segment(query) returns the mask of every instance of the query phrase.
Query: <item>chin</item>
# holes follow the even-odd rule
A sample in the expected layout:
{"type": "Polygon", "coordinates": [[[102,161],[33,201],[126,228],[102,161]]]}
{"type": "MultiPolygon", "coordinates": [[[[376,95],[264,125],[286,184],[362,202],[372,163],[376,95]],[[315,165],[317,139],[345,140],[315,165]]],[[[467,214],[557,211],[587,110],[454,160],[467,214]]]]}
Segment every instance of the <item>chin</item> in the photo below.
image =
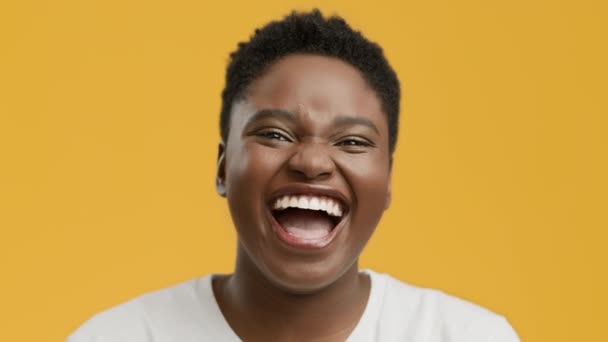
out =
{"type": "Polygon", "coordinates": [[[348,271],[351,267],[347,266],[343,267],[332,267],[323,262],[319,265],[313,264],[285,264],[273,270],[268,269],[263,272],[266,279],[285,292],[293,294],[312,294],[323,290],[333,284],[348,271]]]}

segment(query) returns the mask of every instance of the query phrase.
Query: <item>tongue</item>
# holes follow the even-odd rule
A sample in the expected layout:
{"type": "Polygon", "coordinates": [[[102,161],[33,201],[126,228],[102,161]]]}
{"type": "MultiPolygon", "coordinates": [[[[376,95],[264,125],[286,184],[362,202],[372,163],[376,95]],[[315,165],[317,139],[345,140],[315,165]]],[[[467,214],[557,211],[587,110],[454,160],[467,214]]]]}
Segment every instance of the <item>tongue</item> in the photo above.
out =
{"type": "Polygon", "coordinates": [[[315,239],[323,237],[329,234],[334,226],[334,223],[327,214],[321,211],[298,209],[287,209],[280,212],[276,215],[277,222],[290,234],[299,238],[308,239],[315,239]]]}

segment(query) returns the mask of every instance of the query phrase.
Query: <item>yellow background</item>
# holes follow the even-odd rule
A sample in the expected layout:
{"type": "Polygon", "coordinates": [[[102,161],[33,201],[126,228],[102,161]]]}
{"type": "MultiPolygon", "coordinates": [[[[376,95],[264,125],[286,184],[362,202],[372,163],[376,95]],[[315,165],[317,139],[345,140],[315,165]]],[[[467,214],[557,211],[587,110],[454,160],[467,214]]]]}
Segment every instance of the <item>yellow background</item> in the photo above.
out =
{"type": "Polygon", "coordinates": [[[147,291],[164,287],[212,272],[230,272],[234,258],[235,236],[224,200],[216,195],[213,188],[218,135],[219,98],[228,54],[257,27],[292,10],[319,6],[329,13],[337,12],[384,47],[403,84],[403,107],[394,173],[394,200],[362,258],[362,266],[390,273],[413,284],[438,288],[506,315],[524,341],[608,341],[607,210],[608,197],[607,12],[603,1],[405,1],[381,2],[321,1],[248,1],[25,1],[4,1],[0,7],[0,341],[60,341],[92,314],[147,291]]]}

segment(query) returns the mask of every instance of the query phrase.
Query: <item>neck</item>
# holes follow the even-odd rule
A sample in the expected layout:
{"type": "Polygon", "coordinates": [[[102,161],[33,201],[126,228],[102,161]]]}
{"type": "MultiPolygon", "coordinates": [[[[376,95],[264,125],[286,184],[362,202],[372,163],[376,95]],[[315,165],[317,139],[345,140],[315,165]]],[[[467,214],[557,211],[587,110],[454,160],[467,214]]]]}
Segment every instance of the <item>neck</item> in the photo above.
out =
{"type": "Polygon", "coordinates": [[[279,287],[269,281],[251,261],[244,251],[239,248],[235,272],[230,276],[220,279],[214,283],[214,290],[223,314],[235,332],[244,340],[320,340],[345,339],[355,327],[363,312],[368,298],[370,285],[368,277],[359,273],[356,261],[347,271],[331,284],[321,289],[304,294],[293,293],[279,287]]]}

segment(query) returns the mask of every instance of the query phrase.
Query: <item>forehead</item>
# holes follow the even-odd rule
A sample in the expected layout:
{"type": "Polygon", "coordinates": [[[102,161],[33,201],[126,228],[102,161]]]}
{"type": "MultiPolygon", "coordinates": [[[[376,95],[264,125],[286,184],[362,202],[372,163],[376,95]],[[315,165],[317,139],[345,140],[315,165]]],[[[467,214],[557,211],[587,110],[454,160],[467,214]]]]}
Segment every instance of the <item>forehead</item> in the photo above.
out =
{"type": "Polygon", "coordinates": [[[370,87],[357,69],[344,61],[336,58],[314,55],[290,55],[272,64],[265,73],[253,82],[248,89],[246,96],[247,102],[255,108],[260,109],[270,108],[297,111],[303,108],[309,111],[331,116],[338,115],[347,115],[366,116],[375,121],[382,121],[386,125],[380,102],[376,92],[370,87]]]}

